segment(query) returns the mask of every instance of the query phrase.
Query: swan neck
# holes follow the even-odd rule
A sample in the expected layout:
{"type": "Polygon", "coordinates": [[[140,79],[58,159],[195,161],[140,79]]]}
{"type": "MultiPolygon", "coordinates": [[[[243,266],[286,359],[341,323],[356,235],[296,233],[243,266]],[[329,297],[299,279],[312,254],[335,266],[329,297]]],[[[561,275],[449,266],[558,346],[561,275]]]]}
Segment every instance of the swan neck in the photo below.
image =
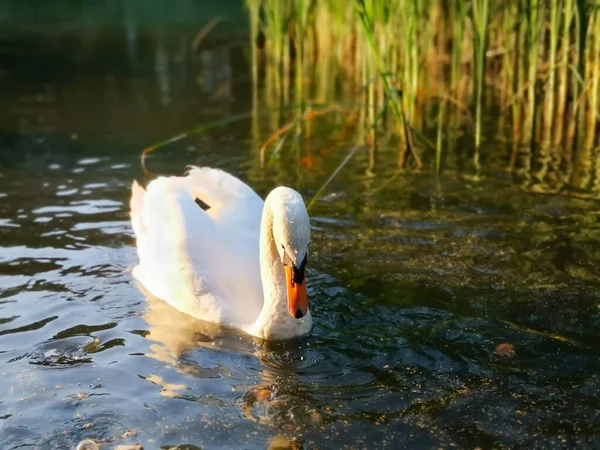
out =
{"type": "Polygon", "coordinates": [[[303,320],[297,320],[290,315],[288,309],[287,289],[284,268],[274,237],[273,230],[274,220],[277,220],[268,198],[264,205],[262,217],[259,243],[260,251],[260,265],[264,299],[263,307],[259,316],[253,327],[253,334],[266,339],[287,339],[303,335],[311,329],[312,319],[309,311],[303,320]]]}
{"type": "Polygon", "coordinates": [[[273,212],[268,202],[265,202],[261,223],[260,240],[260,265],[264,296],[265,298],[263,309],[276,309],[278,303],[284,303],[282,306],[285,308],[285,301],[286,297],[285,286],[285,275],[276,246],[273,234],[273,212]]]}

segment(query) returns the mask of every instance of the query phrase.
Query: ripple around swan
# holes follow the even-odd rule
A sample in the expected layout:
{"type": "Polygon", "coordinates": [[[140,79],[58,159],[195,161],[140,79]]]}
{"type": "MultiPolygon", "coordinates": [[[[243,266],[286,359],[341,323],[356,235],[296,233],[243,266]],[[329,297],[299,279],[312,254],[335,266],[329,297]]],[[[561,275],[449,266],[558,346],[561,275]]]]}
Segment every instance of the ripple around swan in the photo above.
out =
{"type": "Polygon", "coordinates": [[[30,364],[50,368],[61,368],[93,362],[90,352],[97,345],[97,341],[93,337],[85,336],[74,336],[68,338],[58,339],[43,343],[37,346],[29,352],[26,356],[30,364]]]}

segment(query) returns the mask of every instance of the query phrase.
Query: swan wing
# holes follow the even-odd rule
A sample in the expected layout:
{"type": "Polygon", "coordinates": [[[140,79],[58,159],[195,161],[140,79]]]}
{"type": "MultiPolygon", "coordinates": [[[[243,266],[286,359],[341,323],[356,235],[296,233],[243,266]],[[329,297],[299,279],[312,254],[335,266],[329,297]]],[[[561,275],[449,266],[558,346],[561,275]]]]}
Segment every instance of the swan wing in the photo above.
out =
{"type": "Polygon", "coordinates": [[[145,190],[135,182],[132,187],[131,210],[132,225],[136,235],[139,263],[133,274],[149,293],[169,303],[181,311],[211,322],[235,325],[256,320],[263,303],[258,254],[258,238],[263,202],[253,190],[236,178],[219,170],[206,168],[192,168],[185,177],[160,177],[152,181],[145,190]],[[210,207],[205,211],[198,206],[195,199],[200,199],[210,207]]]}
{"type": "Polygon", "coordinates": [[[184,179],[192,195],[210,207],[206,212],[223,228],[227,228],[236,231],[252,230],[258,236],[264,203],[257,193],[246,184],[234,176],[221,170],[207,167],[197,167],[191,166],[184,179]]]}

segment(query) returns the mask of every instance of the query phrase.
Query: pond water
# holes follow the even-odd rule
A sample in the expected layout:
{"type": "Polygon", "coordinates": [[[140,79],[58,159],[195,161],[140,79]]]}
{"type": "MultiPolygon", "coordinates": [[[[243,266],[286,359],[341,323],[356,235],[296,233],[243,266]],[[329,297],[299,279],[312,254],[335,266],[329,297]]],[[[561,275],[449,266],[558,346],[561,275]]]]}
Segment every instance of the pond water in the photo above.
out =
{"type": "MultiPolygon", "coordinates": [[[[600,245],[597,201],[561,195],[536,195],[520,189],[505,173],[487,174],[478,181],[448,169],[439,179],[429,172],[394,177],[394,152],[382,152],[374,167],[368,167],[368,156],[360,151],[311,211],[313,232],[309,273],[309,293],[315,324],[312,334],[299,342],[266,344],[198,322],[155,300],[145,298],[129,274],[136,261],[135,244],[128,218],[129,189],[133,179],[148,181],[139,166],[139,152],[146,146],[206,121],[251,108],[247,79],[230,80],[225,101],[196,79],[198,66],[219,60],[219,52],[191,61],[176,58],[181,40],[153,41],[132,61],[130,52],[108,58],[95,39],[78,41],[65,57],[63,37],[20,43],[26,47],[2,71],[0,153],[0,448],[72,448],[87,438],[109,447],[138,442],[147,449],[164,448],[600,448],[600,245]]],[[[347,153],[347,147],[321,155],[310,170],[290,157],[261,170],[251,144],[253,124],[248,120],[172,145],[149,158],[149,168],[158,173],[181,173],[187,164],[218,166],[239,175],[263,195],[280,183],[294,186],[309,199],[347,153]]],[[[315,151],[330,144],[326,134],[313,144],[315,151]]]]}

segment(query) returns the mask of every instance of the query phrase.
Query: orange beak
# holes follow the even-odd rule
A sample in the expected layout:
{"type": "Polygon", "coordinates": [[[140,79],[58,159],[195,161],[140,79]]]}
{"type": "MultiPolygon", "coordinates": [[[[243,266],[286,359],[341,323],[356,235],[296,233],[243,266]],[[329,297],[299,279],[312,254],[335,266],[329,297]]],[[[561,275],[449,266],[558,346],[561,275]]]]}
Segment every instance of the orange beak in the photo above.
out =
{"type": "Polygon", "coordinates": [[[306,279],[304,278],[300,284],[294,282],[294,275],[292,267],[285,266],[286,281],[288,300],[288,310],[291,316],[298,319],[304,317],[308,311],[308,304],[306,286],[306,279]]]}

